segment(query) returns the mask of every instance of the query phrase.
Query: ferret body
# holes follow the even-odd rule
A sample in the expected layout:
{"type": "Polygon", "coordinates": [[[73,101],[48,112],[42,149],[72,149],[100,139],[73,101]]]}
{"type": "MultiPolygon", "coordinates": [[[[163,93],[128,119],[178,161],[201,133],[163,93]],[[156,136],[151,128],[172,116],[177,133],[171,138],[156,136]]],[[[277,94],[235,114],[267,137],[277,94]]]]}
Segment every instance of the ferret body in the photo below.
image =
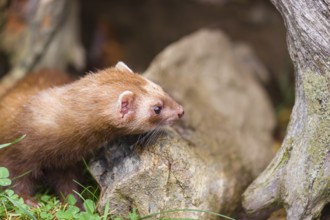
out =
{"type": "Polygon", "coordinates": [[[21,176],[14,180],[12,186],[14,191],[25,199],[26,203],[36,205],[32,198],[35,192],[35,185],[41,182],[52,187],[56,193],[65,197],[74,190],[78,190],[78,186],[73,180],[80,181],[82,171],[81,162],[83,158],[87,158],[103,144],[118,136],[148,132],[162,125],[170,124],[183,116],[183,108],[165,93],[159,86],[137,74],[133,73],[124,63],[118,63],[116,67],[90,74],[74,82],[65,74],[59,72],[43,71],[30,75],[0,99],[0,143],[6,143],[26,134],[24,139],[13,145],[0,150],[0,165],[8,168],[12,178],[21,176]]]}

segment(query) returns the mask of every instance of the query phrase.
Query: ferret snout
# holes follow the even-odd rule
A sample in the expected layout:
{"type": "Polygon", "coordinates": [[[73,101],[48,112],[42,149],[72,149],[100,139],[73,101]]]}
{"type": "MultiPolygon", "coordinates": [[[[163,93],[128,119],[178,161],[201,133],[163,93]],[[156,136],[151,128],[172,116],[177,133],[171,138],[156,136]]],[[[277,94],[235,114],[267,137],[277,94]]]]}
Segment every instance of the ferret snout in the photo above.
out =
{"type": "Polygon", "coordinates": [[[184,113],[183,107],[181,106],[179,106],[178,115],[178,117],[179,119],[183,117],[184,113]]]}

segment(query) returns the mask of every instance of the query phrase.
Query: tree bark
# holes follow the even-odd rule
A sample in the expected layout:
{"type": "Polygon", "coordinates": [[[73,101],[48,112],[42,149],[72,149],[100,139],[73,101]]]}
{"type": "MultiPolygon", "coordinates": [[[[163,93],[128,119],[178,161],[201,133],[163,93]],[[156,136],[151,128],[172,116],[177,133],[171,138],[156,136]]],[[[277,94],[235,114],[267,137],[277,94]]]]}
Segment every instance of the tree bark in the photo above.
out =
{"type": "Polygon", "coordinates": [[[274,159],[266,169],[249,187],[243,195],[243,206],[250,212],[254,212],[280,204],[284,206],[287,212],[287,219],[292,220],[297,219],[312,219],[319,218],[325,205],[330,202],[330,91],[330,0],[271,0],[282,15],[287,29],[287,40],[289,51],[295,67],[295,80],[296,98],[286,136],[280,150],[274,159]]]}
{"type": "Polygon", "coordinates": [[[11,7],[7,12],[8,16],[4,25],[3,32],[0,36],[0,48],[9,54],[9,60],[12,67],[10,71],[0,80],[0,96],[13,86],[29,72],[44,68],[48,68],[60,70],[65,70],[69,63],[79,71],[83,68],[85,63],[84,52],[80,39],[78,13],[79,2],[77,0],[73,1],[59,0],[54,1],[44,0],[30,0],[26,1],[11,1],[11,7]]]}

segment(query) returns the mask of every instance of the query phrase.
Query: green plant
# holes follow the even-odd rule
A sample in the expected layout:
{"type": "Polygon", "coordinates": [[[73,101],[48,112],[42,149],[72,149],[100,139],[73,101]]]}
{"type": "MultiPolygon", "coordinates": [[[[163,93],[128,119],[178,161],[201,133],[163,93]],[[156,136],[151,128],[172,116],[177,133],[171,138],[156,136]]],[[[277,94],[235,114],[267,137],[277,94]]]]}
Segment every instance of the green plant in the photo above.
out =
{"type": "MultiPolygon", "coordinates": [[[[84,212],[77,207],[75,205],[77,201],[73,195],[69,195],[66,199],[66,201],[62,203],[54,196],[42,194],[38,194],[37,197],[39,204],[38,208],[31,207],[25,204],[23,199],[16,194],[10,188],[0,192],[0,219],[16,219],[49,220],[53,220],[57,219],[62,220],[105,220],[110,219],[110,206],[108,201],[103,211],[103,215],[97,214],[96,205],[98,190],[92,187],[85,187],[78,182],[75,182],[84,188],[82,193],[75,192],[83,201],[84,212]]],[[[133,209],[131,213],[124,217],[114,217],[113,220],[130,220],[157,219],[170,220],[178,219],[185,220],[195,220],[190,218],[166,218],[165,215],[169,213],[180,212],[202,212],[221,217],[227,219],[232,220],[234,219],[217,213],[207,211],[190,209],[183,209],[171,210],[152,214],[145,216],[139,216],[136,209],[133,209]]],[[[8,169],[4,167],[0,167],[0,188],[10,186],[12,182],[9,178],[9,173],[8,169]]],[[[7,147],[20,141],[25,137],[25,135],[9,143],[0,145],[0,149],[6,147],[7,147]]]]}
{"type": "MultiPolygon", "coordinates": [[[[78,207],[75,206],[76,200],[73,195],[69,195],[64,203],[60,203],[58,199],[54,196],[44,195],[37,195],[39,203],[39,207],[37,208],[31,207],[25,204],[23,199],[18,196],[13,190],[7,189],[0,193],[0,219],[10,219],[14,218],[21,219],[30,219],[35,220],[39,219],[46,220],[60,219],[67,220],[65,219],[76,220],[104,220],[108,219],[108,213],[109,205],[104,211],[104,215],[99,215],[96,210],[96,204],[94,200],[88,199],[84,199],[83,205],[85,210],[81,211],[78,207]]],[[[4,179],[8,179],[9,173],[7,169],[3,168],[2,167],[0,176],[4,179]]],[[[1,186],[7,186],[10,184],[6,181],[5,184],[1,184],[1,186]]]]}
{"type": "Polygon", "coordinates": [[[20,217],[20,216],[24,217],[28,217],[29,219],[36,220],[36,219],[33,214],[29,209],[30,207],[23,202],[25,201],[21,198],[11,190],[9,189],[6,190],[0,194],[0,204],[2,204],[2,206],[0,206],[0,217],[5,217],[3,218],[9,219],[15,217],[20,217]]]}
{"type": "MultiPolygon", "coordinates": [[[[3,187],[11,185],[11,180],[9,178],[9,173],[8,169],[4,167],[0,167],[0,187],[3,187]]],[[[7,147],[20,141],[25,138],[26,135],[24,135],[15,140],[10,143],[2,144],[0,145],[0,149],[7,147]]]]}
{"type": "Polygon", "coordinates": [[[4,167],[0,167],[0,187],[3,186],[3,187],[5,186],[9,186],[11,184],[11,180],[9,178],[9,173],[8,169],[4,167]]]}
{"type": "MultiPolygon", "coordinates": [[[[0,192],[0,217],[4,217],[9,218],[16,217],[21,215],[25,215],[31,219],[36,219],[33,215],[28,209],[28,206],[23,202],[25,201],[13,192],[15,191],[8,189],[4,190],[6,191],[0,192]],[[11,210],[15,210],[12,213],[11,210]]],[[[0,188],[3,187],[9,186],[11,185],[11,181],[9,178],[9,173],[8,169],[4,167],[0,167],[0,188]]],[[[10,143],[2,144],[0,145],[0,149],[3,148],[7,147],[20,141],[24,138],[25,138],[25,135],[24,135],[10,143]]]]}
{"type": "Polygon", "coordinates": [[[59,219],[70,219],[89,220],[101,220],[103,216],[98,215],[96,211],[95,204],[95,202],[89,199],[86,199],[83,204],[85,211],[80,211],[75,205],[76,201],[73,196],[69,196],[67,200],[67,205],[63,208],[65,209],[60,210],[56,213],[56,217],[59,219]]]}
{"type": "Polygon", "coordinates": [[[125,217],[117,217],[113,219],[116,220],[135,220],[152,219],[171,220],[198,220],[200,219],[184,218],[168,218],[167,219],[166,214],[180,212],[198,212],[207,213],[207,214],[216,216],[224,218],[224,219],[235,220],[235,219],[224,215],[213,212],[203,210],[191,209],[182,209],[170,210],[161,212],[153,213],[149,215],[143,216],[139,216],[136,211],[136,209],[132,209],[134,210],[125,217]]]}

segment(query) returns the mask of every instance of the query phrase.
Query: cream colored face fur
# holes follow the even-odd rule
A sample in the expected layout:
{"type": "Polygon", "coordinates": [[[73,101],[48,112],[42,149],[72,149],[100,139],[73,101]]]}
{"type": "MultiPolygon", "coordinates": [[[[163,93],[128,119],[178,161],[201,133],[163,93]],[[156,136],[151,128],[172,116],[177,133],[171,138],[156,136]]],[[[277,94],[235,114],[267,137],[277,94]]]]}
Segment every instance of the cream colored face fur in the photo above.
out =
{"type": "Polygon", "coordinates": [[[79,80],[73,84],[43,91],[33,98],[29,110],[32,114],[32,118],[31,122],[34,128],[45,134],[50,131],[57,135],[68,132],[78,130],[84,127],[88,128],[93,127],[107,127],[111,126],[120,128],[127,133],[136,133],[147,132],[163,125],[171,124],[183,115],[183,108],[172,99],[169,95],[165,93],[161,87],[149,80],[139,75],[132,72],[124,63],[120,62],[115,67],[120,71],[112,70],[107,70],[103,73],[92,74],[87,80],[79,80]],[[116,79],[121,82],[121,87],[115,84],[111,85],[103,81],[111,72],[116,71],[116,79]],[[124,80],[131,77],[130,81],[127,82],[124,80]],[[136,82],[132,79],[136,79],[139,83],[136,82]]]}
{"type": "MultiPolygon", "coordinates": [[[[154,129],[160,126],[170,124],[182,117],[183,113],[183,108],[178,104],[167,94],[164,91],[160,86],[145,78],[146,84],[142,87],[148,94],[135,94],[131,91],[125,91],[120,94],[118,101],[120,107],[124,96],[131,96],[131,101],[134,102],[135,106],[130,113],[130,114],[134,115],[134,120],[126,120],[127,125],[128,125],[136,131],[141,132],[146,132],[154,129]]],[[[127,67],[126,71],[130,72],[134,74],[127,66],[120,62],[120,69],[124,69],[127,67]]],[[[125,121],[125,115],[123,118],[125,121]]],[[[129,118],[129,115],[126,116],[129,118]]]]}

